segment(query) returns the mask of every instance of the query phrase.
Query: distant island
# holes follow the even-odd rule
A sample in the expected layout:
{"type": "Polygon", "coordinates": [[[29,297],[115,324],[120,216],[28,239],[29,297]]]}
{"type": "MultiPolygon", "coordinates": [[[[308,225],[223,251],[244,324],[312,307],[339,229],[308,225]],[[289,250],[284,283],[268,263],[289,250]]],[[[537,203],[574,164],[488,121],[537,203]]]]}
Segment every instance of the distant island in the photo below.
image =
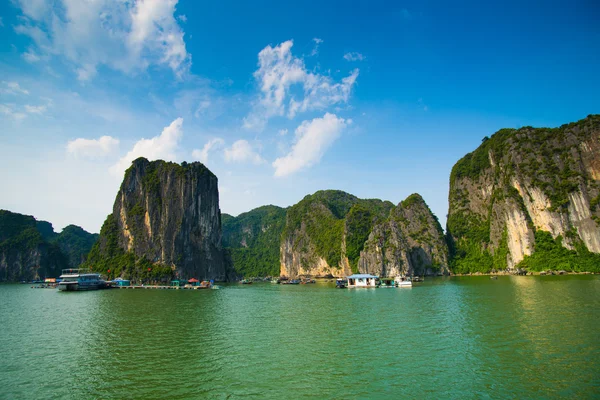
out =
{"type": "Polygon", "coordinates": [[[139,280],[167,281],[179,277],[228,281],[244,276],[340,276],[360,272],[382,276],[459,274],[554,270],[600,272],[600,115],[590,115],[585,119],[556,128],[537,128],[503,129],[484,139],[478,148],[457,161],[450,174],[449,208],[446,234],[421,196],[415,193],[397,204],[376,199],[360,199],[343,191],[325,190],[309,195],[291,207],[263,206],[235,217],[220,212],[217,177],[201,163],[175,163],[138,158],[127,171],[113,206],[113,213],[108,216],[98,236],[71,225],[57,235],[50,223],[0,209],[0,281],[15,281],[57,276],[61,269],[81,265],[111,276],[139,280]]]}

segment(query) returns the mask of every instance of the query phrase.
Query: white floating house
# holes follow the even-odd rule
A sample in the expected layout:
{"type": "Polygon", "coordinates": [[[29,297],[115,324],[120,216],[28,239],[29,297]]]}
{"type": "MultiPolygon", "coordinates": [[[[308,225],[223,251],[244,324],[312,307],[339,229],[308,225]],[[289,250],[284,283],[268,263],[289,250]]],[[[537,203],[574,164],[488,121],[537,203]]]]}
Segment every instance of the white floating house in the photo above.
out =
{"type": "Polygon", "coordinates": [[[373,275],[367,274],[356,274],[346,277],[348,283],[347,288],[365,288],[376,287],[376,281],[378,277],[373,275]]]}

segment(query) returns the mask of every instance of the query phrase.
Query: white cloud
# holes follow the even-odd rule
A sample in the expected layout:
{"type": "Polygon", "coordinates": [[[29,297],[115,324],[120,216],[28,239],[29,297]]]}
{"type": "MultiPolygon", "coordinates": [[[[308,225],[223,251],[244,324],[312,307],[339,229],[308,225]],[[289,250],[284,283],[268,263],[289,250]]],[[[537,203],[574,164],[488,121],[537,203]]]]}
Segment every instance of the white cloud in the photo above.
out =
{"type": "Polygon", "coordinates": [[[16,95],[20,94],[29,95],[29,91],[23,88],[22,89],[18,82],[12,82],[2,81],[2,88],[0,88],[0,93],[3,93],[16,95]]]}
{"type": "Polygon", "coordinates": [[[46,105],[34,106],[29,105],[25,105],[25,110],[29,113],[37,114],[41,114],[45,112],[47,108],[47,106],[46,105]]]}
{"type": "Polygon", "coordinates": [[[224,154],[225,160],[228,162],[234,162],[241,163],[250,162],[258,165],[264,163],[265,161],[251,146],[248,141],[244,140],[238,140],[229,148],[225,149],[224,154]]]}
{"type": "Polygon", "coordinates": [[[186,15],[182,14],[183,15],[180,15],[176,18],[178,19],[184,23],[187,22],[187,18],[186,15]]]}
{"type": "Polygon", "coordinates": [[[295,142],[291,150],[286,156],[277,159],[271,164],[275,169],[274,176],[281,177],[289,175],[318,163],[326,151],[341,134],[344,128],[353,121],[340,118],[333,114],[327,113],[321,118],[316,118],[310,121],[306,120],[295,130],[295,142]]]}
{"type": "Polygon", "coordinates": [[[14,105],[10,104],[0,104],[0,113],[12,118],[17,121],[23,120],[26,116],[26,114],[19,112],[14,109],[14,105]]]}
{"type": "Polygon", "coordinates": [[[117,177],[121,178],[124,172],[131,164],[134,160],[140,157],[144,157],[150,160],[155,160],[160,159],[168,161],[176,161],[176,152],[180,140],[182,136],[182,128],[183,118],[177,118],[168,126],[164,128],[161,134],[150,139],[142,139],[137,142],[129,152],[110,168],[110,172],[117,177]]]}
{"type": "Polygon", "coordinates": [[[291,119],[299,112],[303,112],[316,109],[324,109],[331,105],[341,103],[347,103],[352,88],[359,74],[359,70],[355,69],[348,77],[343,78],[341,83],[332,83],[327,79],[313,79],[312,73],[308,84],[304,84],[304,97],[302,101],[296,101],[293,97],[290,101],[288,115],[291,119]]]}
{"type": "Polygon", "coordinates": [[[288,131],[287,129],[282,129],[278,131],[278,133],[280,136],[284,136],[287,135],[288,131]]]}
{"type": "Polygon", "coordinates": [[[40,61],[41,58],[39,54],[38,54],[31,48],[29,48],[27,52],[23,53],[22,56],[25,60],[26,61],[30,63],[35,63],[39,61],[40,61]]]}
{"type": "Polygon", "coordinates": [[[79,81],[87,81],[91,79],[96,75],[97,71],[95,65],[91,64],[84,64],[81,68],[77,68],[76,70],[77,78],[79,81]]]}
{"type": "Polygon", "coordinates": [[[14,28],[16,32],[30,36],[37,46],[37,53],[30,49],[23,57],[33,63],[37,57],[48,55],[60,55],[74,65],[74,70],[79,80],[84,81],[93,78],[99,66],[103,65],[129,74],[144,70],[150,65],[159,65],[168,66],[179,78],[189,70],[192,58],[187,52],[184,40],[184,33],[178,24],[174,14],[177,0],[137,0],[127,1],[105,0],[86,1],[76,0],[59,0],[52,2],[25,0],[16,0],[25,16],[22,23],[14,28]]]}
{"type": "Polygon", "coordinates": [[[195,148],[192,153],[192,157],[196,160],[198,160],[204,164],[207,164],[209,152],[224,145],[223,139],[219,138],[214,138],[207,142],[201,150],[195,148]]]}
{"type": "Polygon", "coordinates": [[[347,102],[352,88],[359,73],[358,69],[353,70],[349,76],[345,78],[339,83],[334,83],[331,77],[308,71],[302,59],[292,56],[291,51],[294,42],[290,40],[273,47],[267,46],[258,54],[259,68],[254,74],[255,79],[259,82],[261,92],[258,100],[254,105],[252,112],[244,119],[244,128],[262,130],[269,119],[274,116],[287,116],[292,119],[297,113],[311,110],[322,109],[340,102],[347,102]],[[303,97],[297,101],[290,93],[290,87],[296,84],[301,84],[303,88],[303,97]]]}
{"type": "Polygon", "coordinates": [[[315,45],[310,55],[313,56],[317,55],[318,53],[319,46],[322,42],[323,44],[323,40],[319,38],[313,38],[315,45]]]}
{"type": "Polygon", "coordinates": [[[210,100],[211,99],[203,99],[205,100],[201,100],[197,107],[195,113],[194,111],[194,115],[197,119],[201,115],[210,107],[212,103],[210,100]]]}
{"type": "Polygon", "coordinates": [[[117,150],[119,145],[119,140],[110,136],[103,136],[98,139],[89,139],[79,138],[68,142],[66,147],[68,153],[72,154],[78,157],[95,158],[103,157],[109,155],[117,150]]]}
{"type": "Polygon", "coordinates": [[[348,61],[362,61],[366,59],[366,58],[363,54],[356,52],[351,52],[347,53],[342,57],[348,61]]]}

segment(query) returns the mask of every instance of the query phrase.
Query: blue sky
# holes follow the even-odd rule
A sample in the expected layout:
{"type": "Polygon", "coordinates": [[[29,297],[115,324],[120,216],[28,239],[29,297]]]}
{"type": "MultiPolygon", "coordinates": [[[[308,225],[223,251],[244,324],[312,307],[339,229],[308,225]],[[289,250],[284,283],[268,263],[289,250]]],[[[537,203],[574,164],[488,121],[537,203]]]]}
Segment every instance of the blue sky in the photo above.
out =
{"type": "Polygon", "coordinates": [[[58,230],[72,222],[96,233],[111,209],[126,166],[139,156],[177,161],[203,161],[219,178],[221,211],[235,215],[265,204],[288,206],[319,189],[341,189],[364,198],[380,198],[397,203],[415,191],[421,194],[444,225],[446,212],[449,173],[454,163],[500,127],[556,126],[600,112],[600,6],[592,1],[552,2],[394,2],[390,1],[348,2],[147,1],[13,0],[0,3],[0,207],[50,221],[58,230]]]}

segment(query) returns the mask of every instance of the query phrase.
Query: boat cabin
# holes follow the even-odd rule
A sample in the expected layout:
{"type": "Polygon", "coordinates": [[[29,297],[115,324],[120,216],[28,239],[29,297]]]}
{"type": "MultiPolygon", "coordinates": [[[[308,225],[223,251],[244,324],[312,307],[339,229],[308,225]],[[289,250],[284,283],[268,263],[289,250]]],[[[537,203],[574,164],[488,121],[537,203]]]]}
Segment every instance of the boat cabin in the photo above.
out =
{"type": "Polygon", "coordinates": [[[125,287],[130,286],[131,283],[130,280],[126,280],[121,278],[116,278],[118,279],[113,280],[113,283],[120,287],[125,287]]]}
{"type": "Polygon", "coordinates": [[[347,286],[349,288],[368,288],[373,287],[373,288],[377,287],[377,283],[378,277],[373,275],[367,274],[355,274],[350,276],[346,277],[348,283],[347,286]]]}

